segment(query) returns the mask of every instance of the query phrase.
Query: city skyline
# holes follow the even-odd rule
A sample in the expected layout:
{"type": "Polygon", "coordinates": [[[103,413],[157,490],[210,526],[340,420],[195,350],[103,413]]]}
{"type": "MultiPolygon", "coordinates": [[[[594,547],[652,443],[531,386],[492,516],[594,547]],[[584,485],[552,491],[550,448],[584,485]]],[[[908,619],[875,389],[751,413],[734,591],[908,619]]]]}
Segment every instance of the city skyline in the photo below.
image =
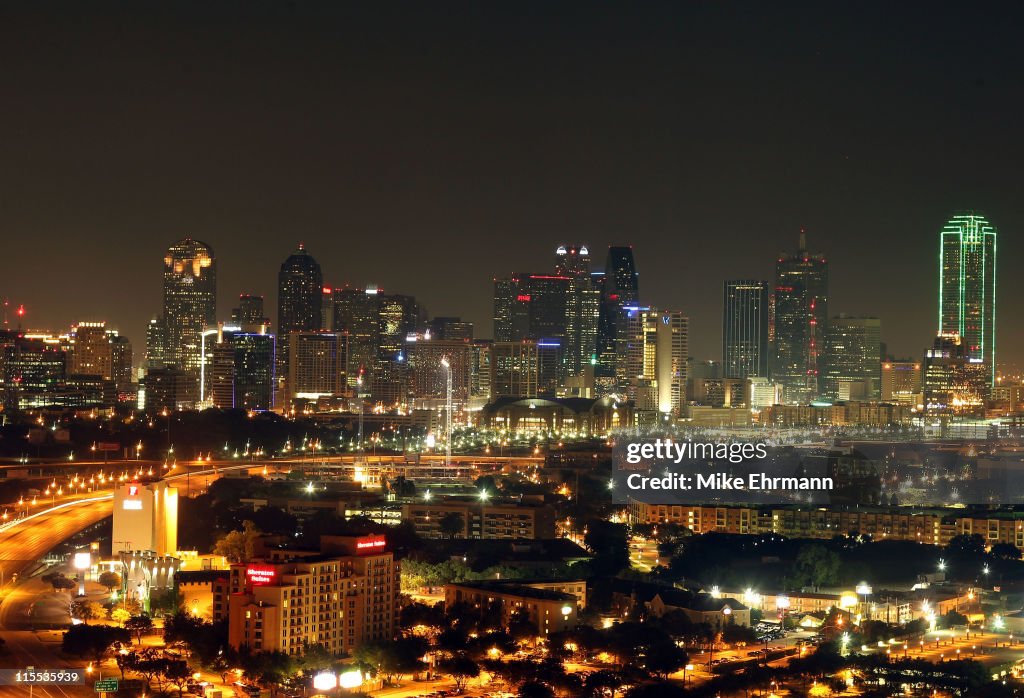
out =
{"type": "MultiPolygon", "coordinates": [[[[137,344],[140,350],[136,358],[141,359],[146,342],[146,333],[153,320],[161,317],[160,307],[156,307],[139,331],[114,319],[127,313],[113,309],[105,313],[99,311],[84,317],[75,317],[66,325],[54,325],[33,324],[33,303],[7,297],[11,304],[5,309],[10,328],[14,328],[20,322],[25,330],[37,330],[60,331],[81,322],[104,322],[137,344]],[[19,316],[18,311],[23,305],[26,309],[24,316],[19,316]]],[[[691,344],[700,347],[707,347],[707,353],[691,352],[690,356],[695,359],[721,361],[723,357],[723,328],[721,324],[726,305],[720,291],[716,306],[692,309],[686,307],[674,308],[690,318],[691,328],[695,326],[706,328],[714,323],[708,322],[709,318],[717,318],[718,327],[711,330],[716,335],[706,336],[690,334],[691,344]]],[[[264,283],[265,293],[253,289],[259,284],[252,284],[245,290],[236,293],[223,289],[223,281],[216,287],[216,321],[230,325],[235,310],[241,299],[251,295],[261,297],[265,307],[278,307],[278,312],[271,319],[270,330],[276,333],[278,329],[276,315],[280,313],[280,277],[264,283]]],[[[904,350],[889,341],[890,335],[897,333],[885,324],[885,312],[891,307],[883,305],[881,311],[865,308],[863,312],[848,312],[841,306],[834,310],[835,302],[829,301],[828,317],[843,315],[878,317],[883,320],[882,342],[886,345],[888,354],[900,358],[917,358],[930,346],[936,333],[925,335],[927,339],[919,350],[910,349],[904,350]]],[[[494,278],[480,291],[485,301],[492,306],[489,316],[479,319],[457,308],[453,308],[448,312],[434,312],[430,305],[425,303],[430,317],[457,317],[473,323],[475,336],[479,338],[492,338],[494,278]]],[[[219,277],[224,264],[223,258],[213,243],[187,236],[164,245],[165,255],[168,247],[194,242],[200,246],[207,246],[212,253],[219,277]]],[[[357,281],[339,284],[333,283],[329,264],[323,264],[327,268],[322,277],[324,288],[338,294],[347,288],[358,292],[371,285],[357,281]]],[[[1024,358],[1024,354],[1015,356],[1012,347],[1007,351],[1003,339],[997,358],[997,367],[1018,367],[1024,358]]],[[[550,272],[551,256],[563,245],[559,244],[547,250],[534,261],[524,266],[534,272],[550,272]]],[[[278,270],[295,259],[296,250],[319,263],[321,259],[303,242],[297,242],[291,248],[291,256],[282,257],[277,266],[278,270]]],[[[582,243],[590,249],[591,264],[594,272],[604,271],[607,250],[582,243]]],[[[381,293],[400,293],[422,299],[423,295],[420,290],[403,288],[399,290],[379,286],[381,293]]],[[[940,260],[942,257],[942,242],[950,233],[948,227],[962,215],[950,215],[950,222],[939,231],[940,260]]],[[[932,283],[935,288],[931,294],[933,298],[940,298],[941,270],[939,276],[933,276],[932,283]]],[[[666,304],[652,301],[641,291],[642,304],[660,307],[670,307],[666,304]]],[[[1000,313],[1001,323],[1006,323],[1003,313],[1013,313],[1013,305],[1008,303],[1003,305],[1000,313]]],[[[769,285],[769,297],[772,292],[772,274],[765,274],[762,280],[769,285]]],[[[643,268],[640,261],[635,261],[637,277],[643,277],[643,268]]],[[[804,242],[807,232],[801,228],[799,232],[800,245],[809,244],[804,242]]],[[[836,269],[833,261],[825,254],[830,274],[836,269]]],[[[634,260],[643,258],[643,251],[634,249],[634,260]]],[[[512,277],[523,272],[509,272],[498,277],[512,277]]],[[[833,285],[829,281],[828,288],[829,299],[833,296],[833,285]]],[[[780,252],[775,261],[793,253],[780,252]]],[[[730,278],[723,278],[720,284],[730,283],[730,278]]],[[[1005,325],[1000,325],[999,332],[1006,332],[1005,325]]],[[[978,218],[988,225],[988,221],[979,214],[978,218]]],[[[465,307],[479,304],[466,302],[465,307]]],[[[999,284],[1006,282],[1003,276],[999,284]]],[[[610,244],[609,249],[618,247],[610,244]]],[[[938,301],[932,304],[938,308],[938,301]]]]}
{"type": "MultiPolygon", "coordinates": [[[[78,320],[107,319],[140,346],[144,327],[160,303],[152,263],[171,241],[191,235],[217,251],[221,308],[244,292],[263,294],[273,310],[276,271],[288,252],[303,240],[323,266],[327,282],[378,283],[390,292],[415,294],[435,315],[462,315],[483,328],[490,316],[489,280],[548,260],[552,246],[571,239],[602,251],[608,244],[633,244],[646,301],[689,315],[695,357],[719,355],[721,284],[725,278],[770,278],[772,258],[793,245],[800,226],[832,262],[832,312],[880,315],[893,353],[917,356],[931,341],[936,318],[935,235],[954,212],[974,207],[1003,231],[1002,257],[1018,259],[1024,219],[1015,169],[1023,147],[1013,117],[1024,102],[1011,21],[984,13],[878,5],[878,12],[798,3],[784,8],[661,6],[592,12],[567,8],[490,8],[477,14],[393,13],[377,8],[344,9],[314,4],[266,9],[239,23],[228,11],[198,20],[200,6],[183,3],[168,11],[142,11],[121,24],[110,17],[46,18],[29,6],[12,13],[6,93],[13,108],[0,116],[10,140],[0,187],[6,194],[0,217],[9,260],[1,295],[27,307],[29,325],[59,328],[78,320]],[[970,49],[954,39],[965,32],[990,39],[970,49]],[[60,252],[42,264],[39,245],[60,252]]],[[[1021,364],[1024,330],[1011,303],[1002,305],[999,343],[1001,359],[1021,364]]],[[[1004,274],[999,287],[1004,299],[1020,296],[1023,280],[1004,274]]]]}

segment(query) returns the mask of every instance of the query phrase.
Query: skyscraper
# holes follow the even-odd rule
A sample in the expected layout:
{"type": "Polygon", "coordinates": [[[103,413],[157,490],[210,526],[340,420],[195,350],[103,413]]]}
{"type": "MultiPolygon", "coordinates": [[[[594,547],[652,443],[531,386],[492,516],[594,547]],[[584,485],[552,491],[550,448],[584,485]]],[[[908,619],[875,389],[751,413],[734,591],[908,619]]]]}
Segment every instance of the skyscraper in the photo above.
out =
{"type": "Polygon", "coordinates": [[[212,350],[212,365],[208,370],[210,374],[209,390],[213,404],[218,407],[261,411],[273,409],[274,401],[275,375],[275,336],[264,332],[249,332],[221,327],[212,350]]]}
{"type": "Polygon", "coordinates": [[[379,354],[381,323],[380,309],[384,291],[373,283],[363,288],[350,288],[334,289],[334,331],[348,334],[348,343],[346,375],[349,387],[359,387],[361,375],[363,392],[368,391],[375,364],[379,354]]]}
{"type": "Polygon", "coordinates": [[[582,370],[596,361],[597,331],[600,303],[600,292],[592,283],[590,254],[586,245],[561,245],[556,250],[555,275],[569,278],[568,294],[566,306],[566,330],[564,340],[566,371],[568,375],[578,375],[582,370]]]}
{"type": "Polygon", "coordinates": [[[723,370],[725,378],[767,377],[769,360],[768,327],[768,282],[752,280],[728,280],[724,286],[723,341],[723,370]]]}
{"type": "Polygon", "coordinates": [[[216,327],[216,262],[212,249],[205,243],[190,238],[186,238],[171,245],[164,258],[163,303],[163,318],[166,334],[165,355],[161,363],[176,366],[197,375],[201,360],[201,338],[203,330],[216,327]]]}
{"type": "Polygon", "coordinates": [[[239,297],[239,303],[238,307],[232,309],[231,318],[232,325],[248,327],[251,326],[265,326],[269,325],[269,319],[265,316],[264,309],[264,296],[248,294],[241,294],[239,297]]]}
{"type": "Polygon", "coordinates": [[[827,331],[828,307],[828,263],[821,253],[811,252],[807,249],[806,233],[801,229],[799,249],[795,253],[780,255],[777,261],[774,295],[774,358],[772,370],[775,381],[782,384],[785,392],[784,399],[791,403],[806,403],[821,394],[824,363],[824,341],[827,331]]]}
{"type": "Polygon", "coordinates": [[[957,335],[962,338],[963,350],[969,360],[985,363],[989,386],[995,383],[996,357],[996,262],[997,231],[984,217],[971,213],[954,215],[940,233],[939,301],[939,334],[947,336],[957,335]]]}
{"type": "Polygon", "coordinates": [[[304,244],[300,243],[297,250],[281,264],[278,280],[278,331],[282,336],[292,331],[308,331],[321,329],[321,300],[323,283],[321,267],[305,248],[304,244]]]}
{"type": "Polygon", "coordinates": [[[871,317],[853,317],[839,315],[832,318],[829,324],[825,350],[826,354],[824,384],[824,395],[831,400],[879,400],[881,384],[881,358],[880,319],[871,317]]]}
{"type": "Polygon", "coordinates": [[[631,246],[611,246],[608,251],[605,271],[600,291],[600,303],[597,336],[597,373],[604,378],[613,377],[620,359],[624,352],[624,308],[634,305],[639,301],[638,275],[631,246]]]}
{"type": "Polygon", "coordinates": [[[632,306],[626,310],[624,333],[626,337],[626,353],[621,362],[620,374],[623,381],[627,381],[626,394],[635,401],[638,409],[656,410],[664,414],[680,415],[687,378],[688,332],[688,318],[678,311],[661,311],[651,308],[640,308],[632,306]]]}

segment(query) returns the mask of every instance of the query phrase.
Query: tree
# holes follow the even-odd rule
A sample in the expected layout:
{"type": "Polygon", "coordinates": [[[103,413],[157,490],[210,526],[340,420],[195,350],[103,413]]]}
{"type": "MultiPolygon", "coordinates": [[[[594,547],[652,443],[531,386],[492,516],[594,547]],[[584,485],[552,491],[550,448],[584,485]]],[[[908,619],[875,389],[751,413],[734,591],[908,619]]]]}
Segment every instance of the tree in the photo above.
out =
{"type": "Polygon", "coordinates": [[[555,694],[554,690],[547,685],[539,681],[534,680],[523,683],[520,687],[518,693],[518,698],[554,698],[555,694]]]}
{"type": "Polygon", "coordinates": [[[429,644],[423,638],[409,637],[387,642],[370,643],[358,647],[354,653],[354,657],[359,664],[382,676],[386,684],[393,684],[396,678],[402,675],[415,673],[423,669],[424,665],[420,658],[429,650],[429,644]]]}
{"type": "Polygon", "coordinates": [[[599,576],[612,576],[629,566],[628,529],[627,524],[619,524],[599,519],[594,519],[587,522],[584,543],[594,553],[594,557],[589,564],[595,574],[599,576]]]}
{"type": "Polygon", "coordinates": [[[83,599],[77,599],[71,605],[71,613],[72,617],[82,620],[86,625],[91,620],[103,618],[106,614],[104,607],[100,604],[96,602],[83,599]]]}
{"type": "Polygon", "coordinates": [[[72,589],[76,587],[77,583],[60,572],[53,572],[42,575],[41,579],[45,582],[50,584],[55,592],[59,591],[72,589]]]}
{"type": "Polygon", "coordinates": [[[114,643],[119,642],[126,644],[130,642],[130,635],[126,630],[109,626],[80,624],[72,626],[63,634],[62,647],[63,651],[79,657],[89,655],[96,661],[100,661],[105,653],[114,643]]]}
{"type": "Polygon", "coordinates": [[[688,661],[687,653],[670,640],[661,640],[648,647],[644,654],[643,663],[644,668],[652,674],[661,678],[666,678],[670,674],[680,670],[688,661]]]}
{"type": "Polygon", "coordinates": [[[1022,552],[1016,545],[1009,543],[996,543],[991,546],[990,552],[993,556],[1007,560],[1020,560],[1022,556],[1022,552]]]}
{"type": "Polygon", "coordinates": [[[221,537],[214,545],[213,554],[221,555],[234,562],[244,562],[250,560],[254,555],[256,542],[261,532],[251,520],[245,520],[242,524],[242,531],[234,530],[221,537]]]}
{"type": "Polygon", "coordinates": [[[130,616],[128,620],[124,623],[124,627],[130,631],[136,638],[137,643],[141,644],[142,636],[153,630],[153,622],[150,616],[146,614],[138,614],[140,615],[130,616]]]}
{"type": "Polygon", "coordinates": [[[108,593],[112,591],[116,588],[120,588],[122,583],[121,577],[117,573],[108,570],[100,574],[98,578],[98,582],[107,589],[108,593]]]}
{"type": "Polygon", "coordinates": [[[126,622],[132,618],[131,614],[126,610],[117,606],[110,611],[110,619],[123,627],[125,627],[126,622]]]}
{"type": "Polygon", "coordinates": [[[819,544],[807,544],[801,546],[794,562],[791,583],[794,587],[810,586],[819,587],[837,583],[841,561],[838,554],[819,544]]]}
{"type": "Polygon", "coordinates": [[[465,520],[463,515],[458,512],[449,512],[440,519],[438,525],[442,535],[450,540],[456,538],[465,532],[465,520]]]}
{"type": "Polygon", "coordinates": [[[440,673],[449,675],[455,683],[456,689],[460,692],[464,691],[468,680],[480,675],[480,667],[478,663],[470,658],[462,654],[457,654],[450,657],[438,661],[436,667],[440,673]]]}

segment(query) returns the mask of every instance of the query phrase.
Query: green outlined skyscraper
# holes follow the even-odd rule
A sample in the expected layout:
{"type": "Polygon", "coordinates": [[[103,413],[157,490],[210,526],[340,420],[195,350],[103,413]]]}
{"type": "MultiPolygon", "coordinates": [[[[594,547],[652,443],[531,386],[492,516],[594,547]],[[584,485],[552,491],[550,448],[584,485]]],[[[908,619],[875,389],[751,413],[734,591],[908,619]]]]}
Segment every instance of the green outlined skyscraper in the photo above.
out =
{"type": "Polygon", "coordinates": [[[985,363],[990,387],[995,382],[996,360],[996,279],[997,231],[983,216],[973,213],[957,214],[945,225],[940,234],[939,303],[939,335],[958,335],[964,344],[969,361],[985,363]]]}

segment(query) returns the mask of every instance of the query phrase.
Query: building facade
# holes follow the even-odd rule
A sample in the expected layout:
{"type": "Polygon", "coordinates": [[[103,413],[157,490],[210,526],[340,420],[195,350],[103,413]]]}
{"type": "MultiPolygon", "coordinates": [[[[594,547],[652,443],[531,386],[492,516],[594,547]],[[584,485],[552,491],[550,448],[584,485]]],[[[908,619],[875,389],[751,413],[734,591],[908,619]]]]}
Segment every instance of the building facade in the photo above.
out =
{"type": "Polygon", "coordinates": [[[728,280],[724,285],[723,326],[723,370],[725,378],[735,378],[768,377],[769,359],[768,330],[768,282],[753,280],[728,280]]]}

